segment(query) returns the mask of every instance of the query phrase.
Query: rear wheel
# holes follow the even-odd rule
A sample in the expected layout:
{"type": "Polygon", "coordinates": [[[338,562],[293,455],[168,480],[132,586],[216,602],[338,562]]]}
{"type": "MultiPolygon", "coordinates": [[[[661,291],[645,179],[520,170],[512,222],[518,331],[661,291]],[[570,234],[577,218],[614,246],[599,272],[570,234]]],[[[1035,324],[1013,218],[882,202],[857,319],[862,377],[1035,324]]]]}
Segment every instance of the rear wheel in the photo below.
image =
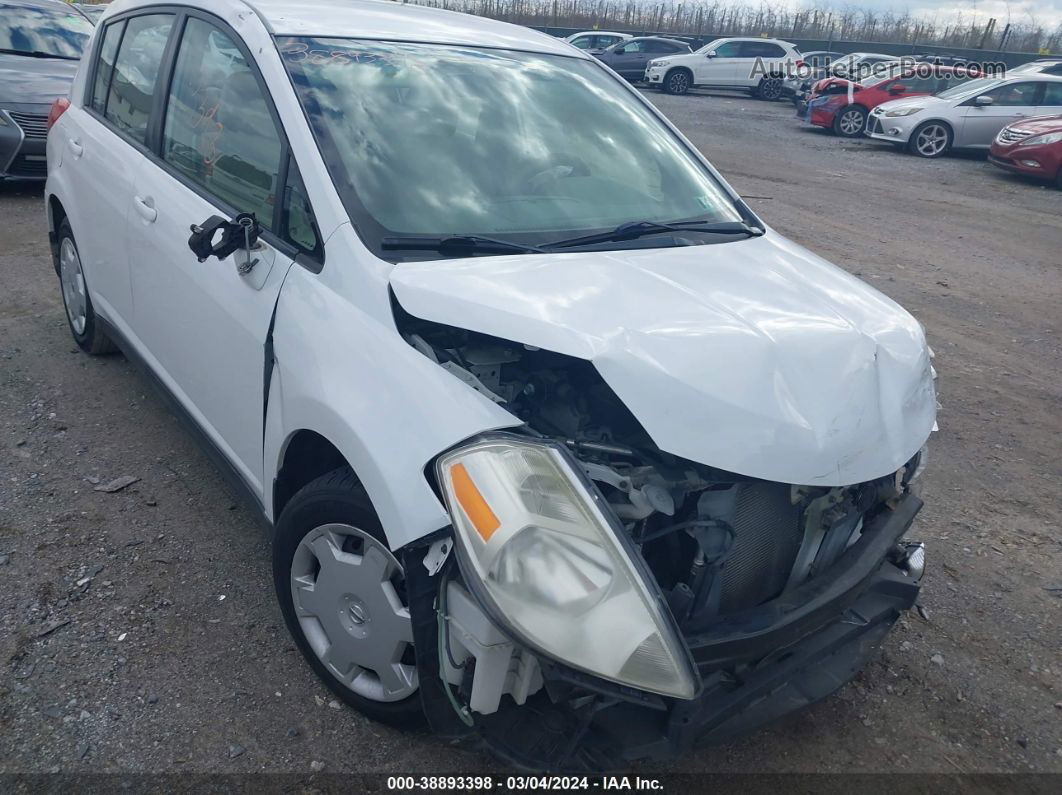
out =
{"type": "Polygon", "coordinates": [[[843,107],[834,117],[833,130],[839,137],[856,137],[861,136],[866,126],[867,114],[864,108],[854,105],[843,107]]]}
{"type": "Polygon", "coordinates": [[[114,352],[116,347],[100,328],[88,291],[79,253],[68,219],[63,218],[58,230],[58,269],[64,307],[70,330],[77,345],[84,351],[92,355],[100,355],[114,352]]]}
{"type": "Polygon", "coordinates": [[[778,100],[781,96],[783,82],[781,78],[764,77],[760,82],[755,90],[754,95],[760,99],[768,101],[773,101],[778,100]]]}
{"type": "Polygon", "coordinates": [[[952,132],[949,126],[941,122],[930,121],[924,123],[915,129],[911,136],[908,148],[912,153],[922,157],[931,158],[942,156],[951,148],[952,140],[952,132]]]}
{"type": "Polygon", "coordinates": [[[663,83],[663,89],[667,94],[682,95],[688,93],[692,83],[689,73],[682,69],[677,69],[668,73],[665,77],[663,83]]]}
{"type": "Polygon", "coordinates": [[[311,668],[340,699],[375,720],[401,727],[418,725],[423,717],[420,701],[412,631],[402,566],[386,545],[381,526],[367,496],[348,466],[319,477],[299,491],[284,509],[278,521],[273,560],[275,588],[288,629],[311,668]]]}

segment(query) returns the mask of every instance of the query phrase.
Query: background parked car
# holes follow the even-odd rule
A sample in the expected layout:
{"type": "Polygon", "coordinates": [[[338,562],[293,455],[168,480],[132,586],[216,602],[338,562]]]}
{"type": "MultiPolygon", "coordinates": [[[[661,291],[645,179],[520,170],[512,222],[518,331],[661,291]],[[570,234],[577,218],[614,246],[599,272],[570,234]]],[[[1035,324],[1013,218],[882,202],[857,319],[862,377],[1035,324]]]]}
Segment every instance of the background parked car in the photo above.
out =
{"type": "Polygon", "coordinates": [[[842,53],[827,51],[811,51],[802,53],[801,57],[807,67],[810,71],[810,75],[796,75],[783,79],[782,92],[782,98],[795,101],[798,93],[804,82],[812,75],[823,76],[827,67],[837,58],[843,57],[842,53]]]}
{"type": "Polygon", "coordinates": [[[685,94],[690,88],[698,86],[746,90],[762,99],[773,100],[781,97],[782,79],[788,63],[792,68],[802,63],[800,50],[791,43],[776,39],[721,38],[711,42],[695,52],[650,61],[645,74],[648,82],[668,93],[685,94]],[[757,59],[768,71],[768,75],[755,74],[757,59]]]}
{"type": "Polygon", "coordinates": [[[1062,115],[1035,118],[1014,123],[1003,128],[991,145],[989,159],[992,164],[1007,170],[1043,179],[1053,180],[1056,186],[1062,191],[1062,115]]]}
{"type": "Polygon", "coordinates": [[[783,90],[787,87],[793,91],[792,100],[798,111],[803,112],[810,97],[811,89],[818,81],[831,76],[848,78],[872,68],[876,65],[897,61],[897,57],[880,53],[868,53],[856,52],[832,59],[828,65],[814,69],[809,76],[789,78],[783,85],[783,90]]]}
{"type": "Polygon", "coordinates": [[[664,56],[691,52],[689,45],[682,41],[659,37],[636,37],[619,42],[600,53],[595,53],[595,57],[609,66],[626,79],[636,81],[644,79],[647,65],[650,60],[664,56]]]}
{"type": "Polygon", "coordinates": [[[104,4],[74,3],[73,5],[91,21],[95,23],[100,18],[108,6],[104,4]]]}
{"type": "Polygon", "coordinates": [[[601,31],[587,31],[569,35],[565,40],[579,49],[595,54],[604,50],[620,41],[632,38],[631,34],[601,31]]]}
{"type": "Polygon", "coordinates": [[[899,99],[880,105],[872,111],[866,133],[872,138],[906,146],[912,153],[929,158],[941,156],[953,148],[988,148],[1002,128],[1021,119],[1062,113],[1062,77],[1035,75],[1022,75],[1017,77],[976,79],[931,96],[899,99]]]}
{"type": "Polygon", "coordinates": [[[67,95],[83,50],[92,31],[92,22],[59,0],[0,0],[0,179],[44,179],[46,175],[46,147],[47,121],[50,107],[56,99],[67,95]]]}
{"type": "Polygon", "coordinates": [[[964,71],[942,66],[931,76],[920,76],[898,64],[896,76],[887,75],[860,83],[850,81],[833,77],[820,81],[813,88],[804,117],[810,124],[828,129],[843,137],[855,137],[863,134],[870,111],[879,105],[899,98],[931,95],[970,79],[964,71]]]}
{"type": "Polygon", "coordinates": [[[1012,68],[1007,71],[1007,76],[1014,76],[1022,74],[1042,74],[1056,76],[1062,76],[1062,58],[1047,58],[1045,59],[1040,59],[1012,68]]]}

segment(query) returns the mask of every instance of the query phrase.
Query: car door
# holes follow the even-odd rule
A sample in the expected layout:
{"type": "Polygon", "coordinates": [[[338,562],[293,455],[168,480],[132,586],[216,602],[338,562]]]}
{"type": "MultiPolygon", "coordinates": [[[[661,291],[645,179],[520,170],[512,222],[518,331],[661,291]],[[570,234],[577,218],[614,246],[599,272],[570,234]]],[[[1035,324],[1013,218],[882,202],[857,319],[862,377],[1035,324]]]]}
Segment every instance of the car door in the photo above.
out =
{"type": "Polygon", "coordinates": [[[1043,93],[1038,100],[1035,116],[1047,116],[1062,115],[1062,81],[1044,81],[1043,93]]]}
{"type": "Polygon", "coordinates": [[[626,79],[640,79],[644,74],[646,65],[649,59],[649,46],[650,42],[644,39],[635,39],[619,43],[605,52],[602,58],[609,66],[626,79]]]}
{"type": "Polygon", "coordinates": [[[169,91],[158,104],[158,158],[138,174],[130,247],[132,286],[138,334],[159,376],[252,489],[261,496],[265,344],[279,291],[295,254],[297,238],[289,233],[288,212],[302,189],[270,99],[256,66],[235,33],[205,14],[188,11],[175,53],[169,91]],[[231,220],[238,213],[253,213],[264,230],[253,251],[238,251],[223,260],[211,257],[199,262],[189,247],[190,227],[217,215],[231,220]]]}
{"type": "Polygon", "coordinates": [[[783,62],[786,56],[786,51],[778,45],[770,42],[761,42],[747,41],[741,43],[739,62],[735,70],[734,84],[751,87],[758,85],[761,79],[775,67],[779,67],[784,70],[783,62]]]}
{"type": "Polygon", "coordinates": [[[176,16],[171,13],[153,13],[120,20],[107,25],[96,41],[84,105],[71,108],[63,132],[62,167],[72,172],[71,184],[76,185],[77,199],[68,210],[88,283],[98,310],[113,323],[125,330],[133,315],[127,247],[127,227],[134,191],[134,177],[146,162],[146,141],[148,114],[168,38],[176,16]]]}
{"type": "Polygon", "coordinates": [[[734,84],[739,64],[743,62],[740,56],[740,50],[741,42],[729,41],[719,45],[712,50],[702,53],[702,57],[694,65],[694,79],[696,84],[715,86],[726,86],[734,84]]]}
{"type": "Polygon", "coordinates": [[[956,136],[955,145],[961,147],[989,147],[1001,128],[1015,121],[1035,115],[1044,82],[1031,80],[1005,84],[967,99],[962,106],[962,124],[956,136]],[[988,105],[977,105],[977,96],[989,96],[994,101],[988,105]]]}

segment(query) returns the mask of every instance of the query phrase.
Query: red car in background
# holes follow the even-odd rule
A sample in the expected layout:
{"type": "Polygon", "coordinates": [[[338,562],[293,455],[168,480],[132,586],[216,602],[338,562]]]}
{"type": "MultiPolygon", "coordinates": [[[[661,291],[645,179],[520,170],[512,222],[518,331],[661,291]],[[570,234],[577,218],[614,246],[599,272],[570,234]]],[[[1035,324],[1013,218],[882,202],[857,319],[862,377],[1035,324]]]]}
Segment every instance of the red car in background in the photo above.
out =
{"type": "Polygon", "coordinates": [[[1044,116],[1015,122],[1002,129],[990,148],[989,162],[1001,168],[1014,172],[1051,180],[1062,191],[1062,116],[1044,116]]]}
{"type": "Polygon", "coordinates": [[[826,128],[843,137],[856,137],[863,134],[870,111],[881,103],[900,98],[934,94],[976,76],[963,68],[936,66],[931,75],[926,76],[905,65],[901,73],[897,66],[884,75],[873,75],[860,82],[853,82],[843,78],[831,77],[821,80],[813,86],[803,118],[813,125],[826,128]]]}

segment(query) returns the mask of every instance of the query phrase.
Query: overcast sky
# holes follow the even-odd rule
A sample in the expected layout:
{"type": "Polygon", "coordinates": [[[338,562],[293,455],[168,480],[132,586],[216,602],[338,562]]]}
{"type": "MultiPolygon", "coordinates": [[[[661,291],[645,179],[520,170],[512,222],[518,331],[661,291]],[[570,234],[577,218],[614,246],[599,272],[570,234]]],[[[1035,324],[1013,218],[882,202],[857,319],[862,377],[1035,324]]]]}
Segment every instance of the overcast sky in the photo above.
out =
{"type": "MultiPolygon", "coordinates": [[[[833,0],[829,3],[838,9],[850,4],[855,7],[879,8],[901,13],[909,9],[914,15],[930,18],[936,15],[943,21],[953,19],[960,10],[967,17],[976,15],[985,19],[996,16],[997,28],[1001,29],[1009,21],[1015,24],[1030,24],[1030,12],[1038,24],[1049,30],[1057,26],[1062,20],[1062,0],[993,0],[911,0],[838,0],[833,0]]],[[[809,0],[806,5],[815,4],[809,0]]]]}

